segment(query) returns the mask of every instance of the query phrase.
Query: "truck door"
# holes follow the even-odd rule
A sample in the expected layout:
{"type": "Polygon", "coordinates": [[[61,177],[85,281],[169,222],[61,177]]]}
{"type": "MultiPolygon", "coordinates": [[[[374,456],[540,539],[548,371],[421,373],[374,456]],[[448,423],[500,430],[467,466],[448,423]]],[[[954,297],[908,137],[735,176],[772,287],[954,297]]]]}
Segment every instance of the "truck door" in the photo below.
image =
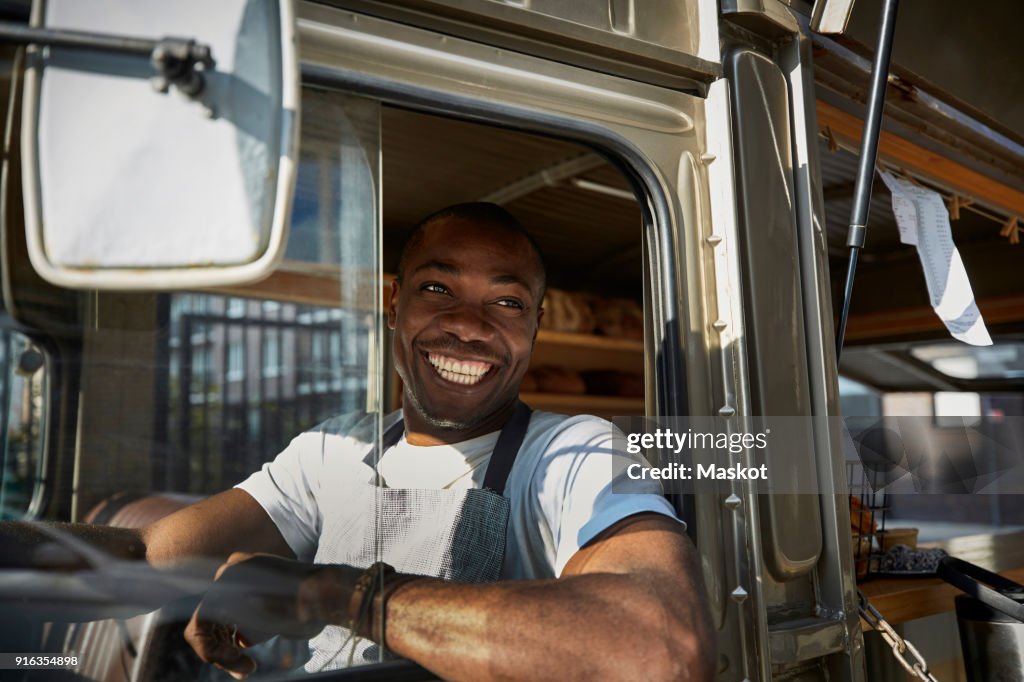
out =
{"type": "Polygon", "coordinates": [[[716,343],[714,352],[720,381],[714,409],[721,416],[804,417],[812,425],[793,465],[818,488],[758,495],[741,485],[723,489],[719,499],[698,499],[706,514],[718,520],[728,569],[721,597],[725,655],[747,665],[752,679],[863,679],[863,661],[852,569],[845,494],[845,475],[837,435],[819,417],[838,414],[824,222],[820,196],[810,49],[793,13],[776,2],[755,7],[731,2],[722,8],[724,80],[712,84],[707,101],[709,150],[714,159],[708,166],[715,268],[716,343]]]}

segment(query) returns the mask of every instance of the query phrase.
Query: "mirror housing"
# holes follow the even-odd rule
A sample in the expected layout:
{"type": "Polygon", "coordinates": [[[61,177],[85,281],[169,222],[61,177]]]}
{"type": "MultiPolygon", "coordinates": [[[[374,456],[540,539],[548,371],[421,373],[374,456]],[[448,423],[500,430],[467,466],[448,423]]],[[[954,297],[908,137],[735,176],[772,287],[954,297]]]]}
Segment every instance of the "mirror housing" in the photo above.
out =
{"type": "Polygon", "coordinates": [[[31,48],[26,73],[22,136],[26,239],[31,263],[43,278],[60,286],[84,289],[175,289],[235,285],[257,280],[269,274],[284,255],[298,152],[300,84],[292,0],[174,0],[46,0],[33,7],[33,23],[44,28],[146,37],[186,35],[212,50],[212,68],[201,69],[202,90],[190,96],[153,73],[159,54],[150,57],[56,46],[31,48]]]}

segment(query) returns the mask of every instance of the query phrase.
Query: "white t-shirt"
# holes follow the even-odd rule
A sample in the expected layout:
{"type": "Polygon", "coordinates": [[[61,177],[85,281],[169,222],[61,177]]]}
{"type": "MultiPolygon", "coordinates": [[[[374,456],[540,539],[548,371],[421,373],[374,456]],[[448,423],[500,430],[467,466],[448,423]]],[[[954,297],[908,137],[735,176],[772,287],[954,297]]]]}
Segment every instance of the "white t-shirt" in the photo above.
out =
{"type": "MultiPolygon", "coordinates": [[[[593,416],[568,416],[534,410],[525,438],[507,480],[505,495],[511,503],[502,579],[529,579],[557,577],[577,550],[617,521],[639,512],[655,512],[676,518],[657,481],[629,479],[624,472],[635,461],[649,467],[644,457],[613,449],[613,424],[593,416]]],[[[375,478],[373,469],[364,461],[372,446],[366,436],[371,418],[348,416],[328,420],[318,428],[299,435],[278,456],[237,486],[255,498],[268,513],[299,560],[313,561],[322,522],[320,498],[339,494],[339,486],[348,480],[367,484],[375,478]]],[[[424,447],[411,445],[404,438],[380,457],[377,470],[385,485],[394,488],[464,489],[482,487],[486,466],[500,432],[495,432],[455,444],[424,447]]],[[[385,430],[399,418],[399,411],[383,418],[385,430]]]]}

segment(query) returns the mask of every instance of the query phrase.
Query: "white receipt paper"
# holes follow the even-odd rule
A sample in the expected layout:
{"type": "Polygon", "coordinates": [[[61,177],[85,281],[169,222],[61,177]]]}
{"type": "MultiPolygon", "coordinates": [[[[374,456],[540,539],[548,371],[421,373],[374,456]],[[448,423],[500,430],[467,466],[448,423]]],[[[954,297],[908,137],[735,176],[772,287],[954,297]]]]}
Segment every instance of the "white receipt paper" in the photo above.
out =
{"type": "Polygon", "coordinates": [[[979,346],[993,345],[975,300],[970,283],[959,252],[953,242],[948,212],[942,197],[936,192],[880,170],[882,179],[892,194],[892,206],[902,242],[915,246],[923,269],[932,306],[953,337],[968,344],[979,346]]]}

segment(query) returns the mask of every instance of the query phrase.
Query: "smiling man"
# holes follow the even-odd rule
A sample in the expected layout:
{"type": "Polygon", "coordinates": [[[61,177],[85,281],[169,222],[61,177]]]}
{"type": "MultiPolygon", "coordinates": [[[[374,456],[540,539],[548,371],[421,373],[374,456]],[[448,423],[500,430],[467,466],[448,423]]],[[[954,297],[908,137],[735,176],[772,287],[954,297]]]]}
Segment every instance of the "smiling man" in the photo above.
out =
{"type": "Polygon", "coordinates": [[[242,676],[253,668],[243,650],[252,630],[313,637],[310,671],[379,659],[382,646],[449,679],[710,679],[717,658],[695,551],[655,481],[618,488],[627,466],[643,458],[613,449],[611,424],[601,419],[532,412],[518,400],[519,385],[529,365],[540,322],[546,279],[541,253],[514,217],[497,205],[478,203],[449,207],[424,219],[413,231],[402,254],[388,313],[394,363],[403,382],[404,409],[385,418],[382,453],[373,446],[376,419],[336,419],[297,439],[278,458],[238,487],[246,498],[235,500],[278,530],[274,554],[297,557],[298,561],[236,555],[226,563],[189,627],[188,637],[200,656],[242,676]],[[264,584],[276,597],[238,599],[252,584],[264,584]]]}
{"type": "Polygon", "coordinates": [[[540,252],[514,217],[496,205],[475,203],[450,207],[428,217],[415,228],[403,252],[388,311],[394,361],[404,385],[404,407],[393,415],[341,415],[296,438],[282,453],[235,488],[183,509],[141,530],[68,527],[121,556],[143,558],[158,566],[199,558],[218,563],[214,581],[188,625],[185,636],[201,658],[243,678],[256,668],[246,649],[273,634],[310,639],[310,672],[375,661],[393,654],[414,660],[444,679],[588,679],[711,680],[718,659],[696,552],[655,480],[630,481],[625,472],[632,464],[648,465],[640,456],[612,446],[613,425],[603,419],[531,411],[517,396],[539,330],[546,279],[540,252]]]}
{"type": "Polygon", "coordinates": [[[546,280],[543,262],[538,249],[511,215],[496,205],[477,203],[447,208],[421,221],[409,238],[400,261],[398,278],[393,284],[388,323],[394,331],[393,358],[403,382],[408,432],[424,439],[416,444],[433,445],[457,436],[461,441],[499,429],[511,415],[518,401],[518,389],[529,364],[539,325],[546,280]]]}

